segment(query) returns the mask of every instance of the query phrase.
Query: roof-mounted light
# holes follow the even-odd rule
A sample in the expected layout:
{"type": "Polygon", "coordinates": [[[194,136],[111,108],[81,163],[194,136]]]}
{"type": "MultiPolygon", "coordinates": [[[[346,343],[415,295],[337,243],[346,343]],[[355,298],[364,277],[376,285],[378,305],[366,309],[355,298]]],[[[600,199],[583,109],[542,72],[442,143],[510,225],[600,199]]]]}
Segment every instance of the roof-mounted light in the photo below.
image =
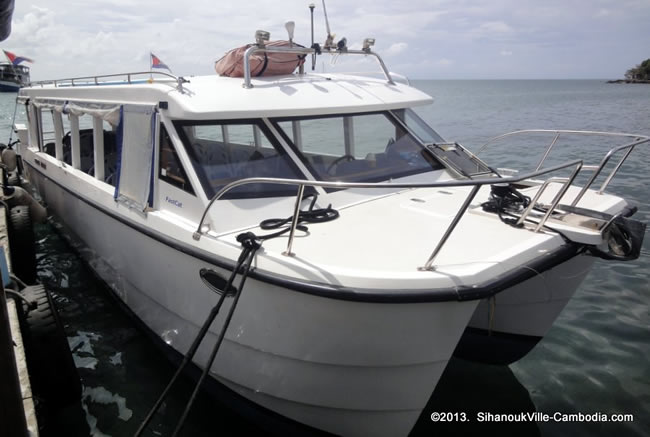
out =
{"type": "Polygon", "coordinates": [[[343,52],[347,51],[347,38],[343,37],[342,39],[338,41],[336,49],[343,52]]]}
{"type": "Polygon", "coordinates": [[[365,38],[363,41],[363,43],[362,50],[365,51],[369,52],[371,47],[375,45],[375,38],[365,38]]]}
{"type": "Polygon", "coordinates": [[[270,39],[270,32],[261,30],[257,30],[255,33],[255,39],[258,46],[263,47],[264,47],[265,43],[269,41],[270,39]]]}

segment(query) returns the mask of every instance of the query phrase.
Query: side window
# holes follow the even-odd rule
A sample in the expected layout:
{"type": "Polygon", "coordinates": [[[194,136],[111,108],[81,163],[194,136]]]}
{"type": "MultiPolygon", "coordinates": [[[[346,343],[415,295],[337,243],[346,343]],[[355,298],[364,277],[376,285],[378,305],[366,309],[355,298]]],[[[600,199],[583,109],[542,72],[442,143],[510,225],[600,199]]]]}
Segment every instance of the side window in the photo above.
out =
{"type": "Polygon", "coordinates": [[[104,154],[104,182],[114,186],[116,181],[117,163],[117,152],[116,133],[114,128],[107,122],[103,120],[103,132],[104,154]]]}
{"type": "Polygon", "coordinates": [[[94,168],[94,163],[93,132],[93,117],[87,114],[83,114],[79,116],[79,124],[80,128],[79,133],[80,155],[80,170],[87,174],[93,176],[95,171],[91,172],[94,168]]]}
{"type": "Polygon", "coordinates": [[[159,178],[164,181],[193,195],[195,195],[188,178],[170,138],[164,126],[161,125],[160,133],[159,178]]]}
{"type": "MultiPolygon", "coordinates": [[[[90,176],[95,176],[95,172],[99,167],[101,172],[99,179],[108,184],[114,186],[115,182],[117,165],[117,154],[115,129],[107,122],[100,119],[94,119],[89,115],[85,114],[79,117],[79,123],[82,128],[79,132],[80,156],[80,162],[79,169],[90,176]],[[103,158],[103,165],[97,166],[95,151],[96,147],[100,147],[97,158],[103,158]],[[95,128],[100,132],[97,136],[93,133],[95,128]],[[94,142],[99,140],[100,144],[94,142]]],[[[49,110],[40,110],[41,124],[43,128],[43,151],[53,157],[60,159],[68,165],[72,165],[71,135],[68,118],[49,110]],[[56,143],[59,139],[61,143],[60,157],[56,152],[56,143]],[[57,117],[60,131],[57,135],[57,117]]]]}
{"type": "Polygon", "coordinates": [[[55,136],[53,124],[53,117],[57,116],[55,115],[54,111],[47,109],[41,109],[40,114],[41,122],[44,129],[42,133],[43,137],[43,151],[52,157],[56,157],[55,150],[55,136]]]}
{"type": "MultiPolygon", "coordinates": [[[[227,184],[240,179],[261,177],[278,178],[303,179],[304,177],[290,159],[274,141],[262,124],[254,121],[212,122],[191,122],[175,122],[179,133],[182,137],[195,170],[208,197],[212,197],[227,184]]],[[[290,196],[295,194],[297,188],[289,185],[256,183],[240,186],[227,193],[225,198],[245,198],[290,196]]]]}

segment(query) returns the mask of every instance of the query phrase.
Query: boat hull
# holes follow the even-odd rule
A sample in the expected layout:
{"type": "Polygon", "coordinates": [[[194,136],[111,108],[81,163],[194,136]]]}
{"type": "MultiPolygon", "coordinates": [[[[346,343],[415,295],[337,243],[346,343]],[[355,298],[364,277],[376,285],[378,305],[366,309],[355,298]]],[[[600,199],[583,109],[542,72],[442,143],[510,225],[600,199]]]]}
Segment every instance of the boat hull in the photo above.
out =
{"type": "Polygon", "coordinates": [[[4,80],[0,80],[0,92],[18,92],[21,86],[20,84],[13,82],[4,80]]]}
{"type": "MultiPolygon", "coordinates": [[[[477,301],[459,302],[389,303],[351,302],[298,292],[250,278],[247,282],[224,342],[210,373],[214,379],[255,404],[312,427],[342,435],[406,435],[417,420],[431,395],[465,327],[477,305],[477,301]]],[[[210,267],[227,278],[229,272],[185,253],[135,229],[102,210],[110,207],[82,197],[36,170],[27,159],[30,180],[69,233],[86,246],[80,252],[126,306],[170,348],[182,355],[186,352],[218,296],[200,281],[199,270],[210,267]]],[[[231,301],[227,300],[193,361],[200,367],[205,363],[231,301]]]]}
{"type": "Polygon", "coordinates": [[[492,298],[481,300],[472,317],[454,353],[458,357],[474,361],[495,364],[509,364],[522,358],[544,337],[589,272],[596,258],[588,255],[577,255],[567,261],[502,292],[492,298]]]}

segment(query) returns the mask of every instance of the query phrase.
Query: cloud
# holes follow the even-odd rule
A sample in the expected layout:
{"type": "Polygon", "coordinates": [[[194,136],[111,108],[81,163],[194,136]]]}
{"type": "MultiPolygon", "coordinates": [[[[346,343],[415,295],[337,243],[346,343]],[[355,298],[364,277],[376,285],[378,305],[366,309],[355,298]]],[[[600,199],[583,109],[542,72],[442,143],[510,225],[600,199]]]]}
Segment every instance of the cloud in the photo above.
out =
{"type": "Polygon", "coordinates": [[[500,34],[508,33],[513,33],[513,28],[509,25],[502,21],[491,21],[483,23],[479,27],[479,32],[484,33],[502,33],[500,34]]]}
{"type": "Polygon", "coordinates": [[[32,6],[30,12],[26,14],[21,18],[16,19],[13,24],[13,30],[10,37],[12,42],[16,41],[19,47],[36,45],[44,43],[54,36],[55,25],[53,12],[45,8],[41,8],[36,6],[32,6]]]}
{"type": "Polygon", "coordinates": [[[404,42],[400,42],[398,43],[393,43],[388,49],[383,52],[384,55],[390,56],[399,54],[403,52],[408,48],[408,44],[404,42]]]}
{"type": "MultiPolygon", "coordinates": [[[[451,73],[450,64],[460,68],[452,73],[496,77],[512,77],[513,72],[524,77],[607,77],[618,71],[624,71],[647,57],[647,24],[650,20],[650,2],[646,0],[600,0],[596,2],[567,2],[563,0],[546,0],[542,3],[505,0],[486,2],[475,0],[413,0],[406,2],[379,0],[357,0],[352,7],[347,0],[326,0],[330,25],[337,38],[347,37],[350,47],[357,47],[366,36],[378,39],[375,49],[387,62],[389,70],[401,65],[400,71],[416,78],[451,73]],[[504,65],[504,57],[517,53],[516,60],[504,65]],[[482,68],[468,68],[475,64],[482,68]]],[[[231,48],[251,43],[256,29],[270,30],[272,39],[286,39],[284,22],[292,19],[296,24],[296,42],[307,46],[311,45],[309,10],[304,0],[284,0],[281,12],[272,0],[253,0],[244,8],[233,2],[220,3],[217,9],[213,0],[193,0],[180,7],[172,0],[39,0],[38,7],[29,6],[31,2],[16,2],[12,34],[2,46],[19,55],[33,58],[32,78],[36,80],[104,73],[148,70],[148,51],[156,52],[178,75],[213,74],[213,62],[231,48]]],[[[323,42],[326,33],[321,4],[317,1],[314,16],[316,42],[323,42]]],[[[348,62],[341,56],[340,64],[348,62]]]]}

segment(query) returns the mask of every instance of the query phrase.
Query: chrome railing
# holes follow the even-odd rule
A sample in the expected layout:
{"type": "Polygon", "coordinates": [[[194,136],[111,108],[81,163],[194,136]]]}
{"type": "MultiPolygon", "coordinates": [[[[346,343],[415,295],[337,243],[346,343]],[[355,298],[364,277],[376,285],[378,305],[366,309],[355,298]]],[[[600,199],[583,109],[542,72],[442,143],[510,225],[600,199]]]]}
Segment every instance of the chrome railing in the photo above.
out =
{"type": "Polygon", "coordinates": [[[155,81],[154,76],[171,79],[176,83],[178,88],[182,91],[182,84],[188,81],[183,78],[169,73],[157,71],[143,71],[139,72],[120,73],[101,75],[87,76],[30,82],[28,86],[31,87],[51,85],[55,87],[70,87],[81,86],[131,84],[140,84],[149,81],[155,81]],[[149,76],[148,80],[145,78],[137,80],[133,78],[140,76],[149,76]],[[124,78],[120,81],[112,81],[109,79],[124,78]]]}
{"type": "Polygon", "coordinates": [[[628,157],[637,145],[650,142],[650,137],[642,135],[613,132],[570,130],[555,130],[532,129],[509,132],[490,139],[480,147],[476,154],[477,155],[483,151],[490,145],[507,137],[516,135],[537,134],[553,134],[553,139],[546,149],[535,170],[540,170],[557,142],[562,135],[566,136],[571,135],[596,136],[609,137],[632,138],[634,140],[627,143],[613,148],[608,152],[598,165],[584,165],[582,168],[586,170],[592,170],[593,172],[586,184],[572,202],[570,206],[576,206],[601,173],[605,166],[616,153],[625,150],[625,152],[620,160],[606,178],[597,193],[602,194],[628,157]]]}
{"type": "MultiPolygon", "coordinates": [[[[333,55],[362,55],[375,57],[388,83],[392,85],[395,85],[390,73],[381,57],[376,53],[369,49],[365,50],[353,50],[349,49],[343,50],[334,50],[323,48],[317,52],[314,48],[291,47],[276,47],[253,45],[246,50],[244,56],[244,88],[252,88],[251,77],[250,57],[256,53],[284,53],[302,55],[313,55],[325,53],[333,55]]],[[[300,73],[304,72],[302,64],[300,68],[300,73]]]]}
{"type": "Polygon", "coordinates": [[[305,186],[344,189],[399,189],[434,188],[473,187],[465,199],[426,262],[419,270],[434,270],[433,262],[440,251],[464,215],[480,188],[486,185],[515,183],[565,169],[575,167],[571,176],[564,179],[564,183],[560,189],[546,215],[538,223],[535,231],[539,231],[558,204],[582,167],[582,159],[569,162],[515,177],[475,179],[464,179],[427,183],[396,183],[386,182],[374,183],[304,180],[260,177],[243,179],[232,182],[225,186],[212,197],[205,209],[193,237],[197,242],[204,234],[209,236],[210,228],[205,222],[208,212],[217,200],[236,187],[252,184],[269,184],[292,185],[298,187],[292,221],[290,227],[287,248],[282,255],[293,256],[292,248],[303,193],[305,186]]]}

